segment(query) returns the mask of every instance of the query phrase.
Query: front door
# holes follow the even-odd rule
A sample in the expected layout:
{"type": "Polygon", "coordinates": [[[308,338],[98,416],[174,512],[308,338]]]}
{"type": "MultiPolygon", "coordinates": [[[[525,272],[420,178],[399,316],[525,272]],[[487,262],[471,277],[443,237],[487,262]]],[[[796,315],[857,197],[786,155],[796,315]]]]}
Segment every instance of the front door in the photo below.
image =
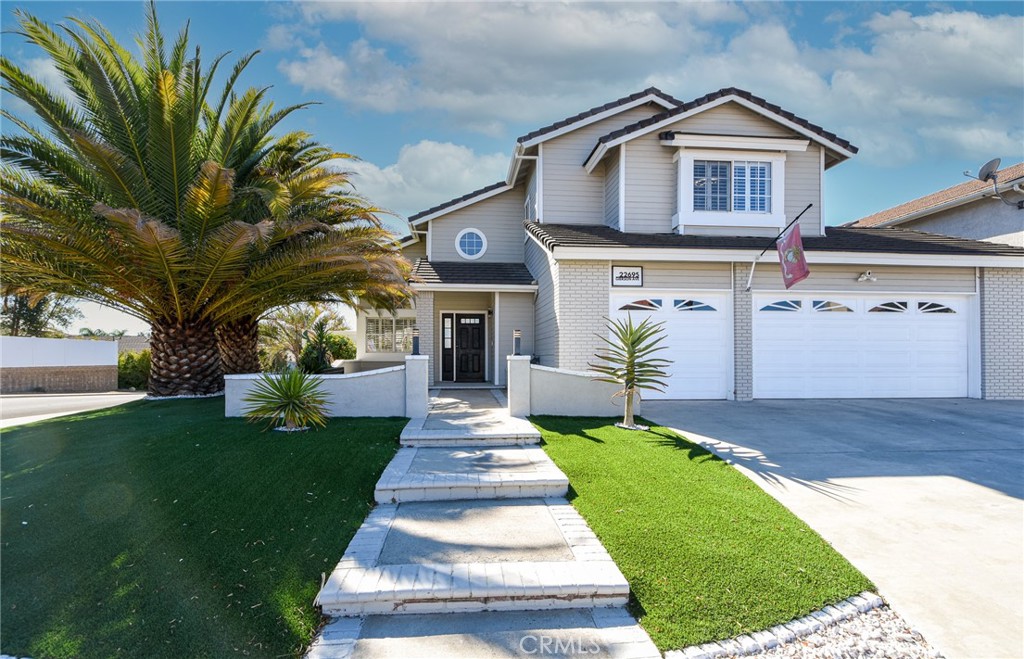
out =
{"type": "Polygon", "coordinates": [[[486,345],[485,316],[481,314],[455,314],[456,330],[455,353],[454,357],[455,365],[455,380],[459,382],[482,382],[485,378],[485,355],[486,345]]]}

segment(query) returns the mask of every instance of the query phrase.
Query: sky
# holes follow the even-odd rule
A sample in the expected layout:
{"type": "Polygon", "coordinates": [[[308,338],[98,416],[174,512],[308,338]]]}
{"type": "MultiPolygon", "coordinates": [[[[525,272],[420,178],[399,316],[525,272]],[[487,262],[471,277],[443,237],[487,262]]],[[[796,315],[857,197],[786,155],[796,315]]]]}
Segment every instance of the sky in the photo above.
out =
{"type": "MultiPolygon", "coordinates": [[[[861,153],[825,174],[826,224],[841,224],[965,180],[962,174],[997,156],[1007,165],[1024,160],[1024,2],[787,2],[597,3],[201,2],[181,0],[158,3],[160,21],[169,35],[189,21],[193,43],[201,45],[204,59],[231,50],[228,61],[254,50],[261,51],[241,81],[244,86],[272,86],[270,96],[278,105],[317,102],[288,119],[282,129],[304,129],[334,148],[360,158],[345,163],[359,192],[402,217],[504,178],[516,136],[653,85],[685,102],[724,87],[744,88],[855,143],[861,153]]],[[[14,9],[22,9],[54,24],[69,16],[98,19],[128,46],[144,26],[143,2],[31,2],[4,0],[0,51],[49,85],[60,83],[53,66],[11,30],[14,9]]],[[[143,331],[144,323],[88,304],[82,326],[143,331]]],[[[8,96],[1,98],[5,107],[17,108],[8,96]]]]}

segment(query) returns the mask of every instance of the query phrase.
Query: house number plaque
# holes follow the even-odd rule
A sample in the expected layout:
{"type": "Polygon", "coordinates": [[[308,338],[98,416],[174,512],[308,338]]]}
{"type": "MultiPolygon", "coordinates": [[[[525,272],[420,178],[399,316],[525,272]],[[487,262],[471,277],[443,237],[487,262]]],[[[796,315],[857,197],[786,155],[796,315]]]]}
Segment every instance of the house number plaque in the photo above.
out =
{"type": "Polygon", "coordinates": [[[612,266],[612,286],[619,287],[643,287],[643,266],[612,266]]]}

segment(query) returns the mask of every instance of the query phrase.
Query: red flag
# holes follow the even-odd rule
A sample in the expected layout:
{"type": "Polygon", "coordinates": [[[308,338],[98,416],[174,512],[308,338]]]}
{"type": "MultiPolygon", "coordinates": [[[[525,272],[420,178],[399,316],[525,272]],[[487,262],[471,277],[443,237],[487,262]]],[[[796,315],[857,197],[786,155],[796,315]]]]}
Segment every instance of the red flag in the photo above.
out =
{"type": "Polygon", "coordinates": [[[806,260],[803,248],[799,224],[794,223],[791,228],[780,237],[776,242],[784,284],[787,289],[808,277],[810,273],[806,260]]]}

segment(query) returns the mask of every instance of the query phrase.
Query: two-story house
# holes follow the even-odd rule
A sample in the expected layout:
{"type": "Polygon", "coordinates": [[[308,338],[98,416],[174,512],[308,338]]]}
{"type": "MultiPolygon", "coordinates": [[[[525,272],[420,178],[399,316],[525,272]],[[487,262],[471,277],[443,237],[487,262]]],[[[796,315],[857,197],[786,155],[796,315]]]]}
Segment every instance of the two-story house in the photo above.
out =
{"type": "Polygon", "coordinates": [[[671,376],[664,397],[672,399],[726,399],[827,397],[1024,397],[1021,332],[1024,249],[899,229],[825,227],[823,222],[825,173],[858,153],[847,140],[743,90],[728,88],[685,103],[652,87],[519,137],[504,180],[412,216],[404,251],[415,264],[416,307],[393,316],[362,309],[358,321],[359,369],[396,362],[411,348],[412,331],[417,328],[434,383],[505,383],[505,357],[513,352],[513,331],[521,332],[522,351],[546,366],[584,372],[600,345],[607,318],[652,316],[665,326],[671,376]],[[747,288],[752,262],[776,233],[810,204],[799,221],[812,276],[786,291],[772,249],[765,255],[747,288]]]}

